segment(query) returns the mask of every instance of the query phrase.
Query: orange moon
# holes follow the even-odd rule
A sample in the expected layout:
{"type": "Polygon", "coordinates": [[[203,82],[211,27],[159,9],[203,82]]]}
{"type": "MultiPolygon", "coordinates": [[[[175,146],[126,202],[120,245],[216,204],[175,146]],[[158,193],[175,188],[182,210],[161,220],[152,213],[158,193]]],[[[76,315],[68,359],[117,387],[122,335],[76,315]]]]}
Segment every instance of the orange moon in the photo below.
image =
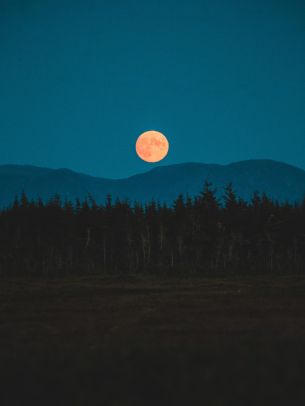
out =
{"type": "Polygon", "coordinates": [[[136,151],[139,157],[143,160],[151,163],[160,161],[165,158],[168,153],[169,148],[169,144],[167,138],[161,133],[157,131],[146,131],[139,136],[136,142],[136,151]]]}

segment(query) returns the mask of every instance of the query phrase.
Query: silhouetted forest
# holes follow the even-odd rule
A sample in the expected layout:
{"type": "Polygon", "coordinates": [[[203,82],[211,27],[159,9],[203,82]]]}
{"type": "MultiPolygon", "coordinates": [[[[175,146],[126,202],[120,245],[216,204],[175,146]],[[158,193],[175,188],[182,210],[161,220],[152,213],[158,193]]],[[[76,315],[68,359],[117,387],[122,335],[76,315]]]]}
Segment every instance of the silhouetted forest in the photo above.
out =
{"type": "Polygon", "coordinates": [[[15,275],[64,276],[68,275],[93,273],[106,274],[180,274],[287,273],[297,273],[305,271],[305,201],[300,205],[282,204],[273,201],[264,194],[254,193],[251,202],[247,202],[237,197],[231,184],[225,188],[223,200],[219,202],[215,196],[215,191],[210,183],[206,182],[201,193],[197,197],[184,199],[182,195],[178,196],[171,207],[154,202],[144,205],[117,200],[113,202],[109,196],[104,205],[97,205],[90,195],[85,202],[61,202],[60,197],[56,196],[46,203],[40,201],[29,201],[25,194],[15,200],[14,204],[0,213],[0,272],[2,276],[15,275]]]}

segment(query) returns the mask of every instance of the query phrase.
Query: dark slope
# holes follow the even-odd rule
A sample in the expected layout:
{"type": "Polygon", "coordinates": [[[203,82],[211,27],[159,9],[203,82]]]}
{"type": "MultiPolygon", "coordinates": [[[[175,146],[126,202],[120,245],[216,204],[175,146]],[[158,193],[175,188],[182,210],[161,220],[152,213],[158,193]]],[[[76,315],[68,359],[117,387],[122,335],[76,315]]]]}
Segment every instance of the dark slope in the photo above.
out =
{"type": "Polygon", "coordinates": [[[254,191],[265,192],[271,197],[280,201],[299,201],[303,199],[305,192],[305,171],[287,164],[270,160],[250,160],[224,165],[189,163],[158,167],[147,172],[123,179],[115,180],[94,177],[74,172],[67,169],[54,170],[40,167],[11,165],[0,166],[0,205],[5,206],[11,203],[16,195],[24,191],[31,198],[41,197],[45,200],[58,193],[64,198],[71,199],[79,198],[83,199],[90,194],[95,198],[98,203],[103,202],[108,193],[114,197],[127,198],[132,201],[137,200],[143,202],[153,199],[170,202],[180,193],[192,196],[200,191],[205,180],[209,180],[217,188],[219,198],[223,193],[223,187],[231,181],[238,195],[246,199],[250,198],[254,191]]]}

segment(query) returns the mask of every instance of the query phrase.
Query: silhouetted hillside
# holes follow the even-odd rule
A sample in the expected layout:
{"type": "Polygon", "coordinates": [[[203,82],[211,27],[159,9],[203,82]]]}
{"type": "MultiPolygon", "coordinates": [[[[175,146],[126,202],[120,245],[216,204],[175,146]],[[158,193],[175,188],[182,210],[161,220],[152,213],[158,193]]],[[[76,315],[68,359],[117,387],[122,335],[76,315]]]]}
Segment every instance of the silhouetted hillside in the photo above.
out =
{"type": "Polygon", "coordinates": [[[194,196],[200,191],[205,180],[209,180],[217,189],[218,198],[222,196],[224,186],[232,182],[235,190],[240,197],[249,200],[254,191],[265,192],[273,199],[281,201],[301,201],[305,193],[305,171],[287,164],[270,160],[250,160],[224,165],[193,163],[187,163],[158,167],[147,172],[126,178],[117,180],[93,177],[66,169],[60,169],[56,170],[31,166],[24,166],[10,165],[0,166],[0,206],[10,205],[16,195],[25,191],[29,198],[41,197],[44,201],[58,193],[65,199],[73,200],[77,198],[83,199],[90,194],[99,203],[103,203],[107,194],[111,194],[114,198],[118,197],[122,199],[127,198],[132,201],[136,200],[143,202],[153,199],[170,203],[181,193],[185,195],[194,196]]]}

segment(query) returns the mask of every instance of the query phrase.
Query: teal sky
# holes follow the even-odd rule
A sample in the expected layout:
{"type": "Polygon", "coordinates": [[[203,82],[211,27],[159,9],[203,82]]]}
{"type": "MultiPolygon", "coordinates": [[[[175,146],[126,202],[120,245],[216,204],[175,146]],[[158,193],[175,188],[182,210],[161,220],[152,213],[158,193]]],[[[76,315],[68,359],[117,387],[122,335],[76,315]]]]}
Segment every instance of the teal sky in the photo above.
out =
{"type": "Polygon", "coordinates": [[[134,151],[135,138],[143,131],[153,129],[164,132],[170,143],[170,154],[161,164],[168,164],[193,161],[223,163],[252,158],[269,158],[283,161],[305,168],[305,2],[301,0],[190,0],[186,1],[172,0],[108,0],[0,0],[0,163],[30,164],[55,168],[63,167],[104,177],[122,178],[154,167],[138,159],[134,151]]]}

